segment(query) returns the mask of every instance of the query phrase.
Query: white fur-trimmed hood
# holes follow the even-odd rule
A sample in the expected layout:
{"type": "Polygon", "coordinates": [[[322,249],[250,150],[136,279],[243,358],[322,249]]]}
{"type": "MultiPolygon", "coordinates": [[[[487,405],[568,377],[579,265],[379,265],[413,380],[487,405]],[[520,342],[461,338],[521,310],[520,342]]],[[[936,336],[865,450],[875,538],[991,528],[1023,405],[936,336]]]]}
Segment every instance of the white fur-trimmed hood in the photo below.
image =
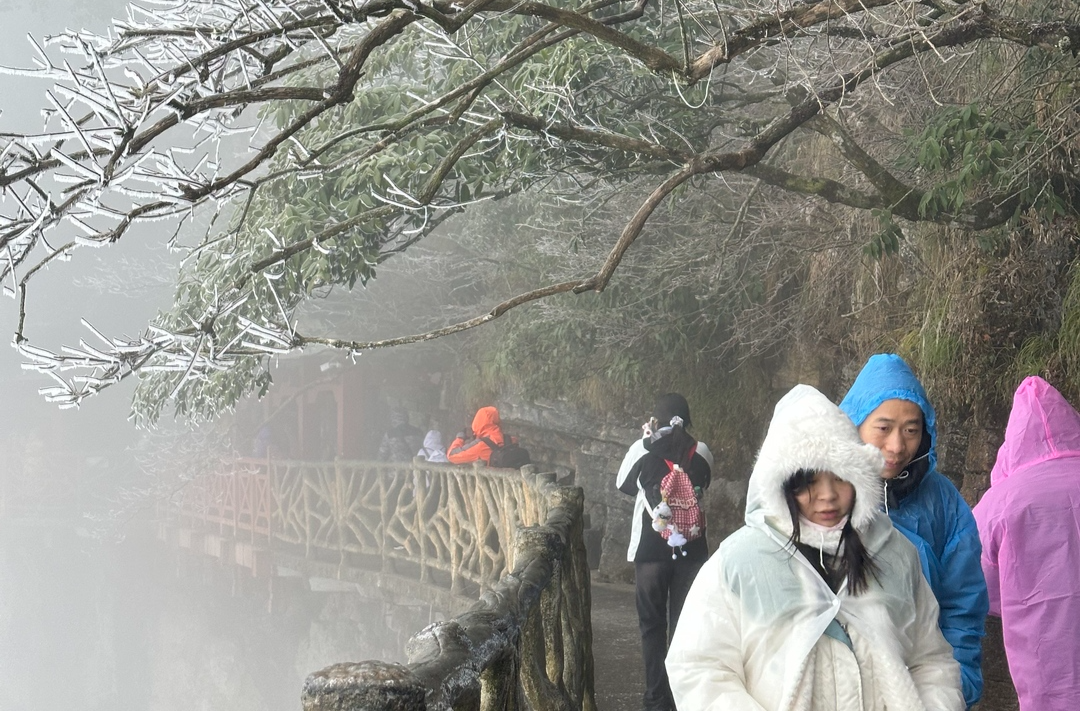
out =
{"type": "Polygon", "coordinates": [[[882,504],[883,488],[880,481],[884,460],[877,447],[863,443],[854,424],[837,406],[816,389],[801,383],[787,393],[776,405],[773,417],[750,477],[746,510],[746,523],[756,523],[763,515],[790,532],[790,515],[782,490],[783,483],[800,468],[830,472],[854,485],[856,495],[855,505],[850,520],[856,531],[862,533],[871,523],[882,504]]]}

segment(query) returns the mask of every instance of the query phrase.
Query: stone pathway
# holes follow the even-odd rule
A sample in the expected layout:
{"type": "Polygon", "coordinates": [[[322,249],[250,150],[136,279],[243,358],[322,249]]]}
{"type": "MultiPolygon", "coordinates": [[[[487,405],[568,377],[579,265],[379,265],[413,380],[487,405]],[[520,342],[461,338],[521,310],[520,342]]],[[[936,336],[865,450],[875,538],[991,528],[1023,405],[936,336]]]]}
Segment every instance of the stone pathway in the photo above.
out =
{"type": "Polygon", "coordinates": [[[634,589],[633,585],[593,582],[591,586],[592,594],[592,623],[596,702],[598,711],[635,711],[640,708],[644,686],[640,636],[638,628],[634,589]]]}

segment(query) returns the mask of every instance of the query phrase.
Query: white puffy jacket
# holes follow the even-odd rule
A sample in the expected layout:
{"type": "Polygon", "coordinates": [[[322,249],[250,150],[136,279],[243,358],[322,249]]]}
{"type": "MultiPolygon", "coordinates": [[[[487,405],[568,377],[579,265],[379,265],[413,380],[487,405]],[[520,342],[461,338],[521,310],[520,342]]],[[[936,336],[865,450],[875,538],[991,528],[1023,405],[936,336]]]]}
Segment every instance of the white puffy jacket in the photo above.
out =
{"type": "MultiPolygon", "coordinates": [[[[822,393],[802,384],[786,395],[778,404],[750,480],[745,526],[724,541],[699,573],[688,596],[667,657],[669,680],[679,711],[964,711],[958,666],[937,624],[939,606],[922,574],[916,550],[878,509],[882,489],[877,481],[884,462],[876,448],[862,443],[853,424],[822,393]],[[852,596],[843,584],[836,594],[790,542],[791,520],[781,488],[784,481],[800,468],[829,471],[854,485],[857,499],[850,520],[878,570],[865,592],[852,596]],[[851,638],[852,648],[823,633],[835,618],[851,638]]],[[[813,546],[812,535],[803,540],[813,546]]]]}

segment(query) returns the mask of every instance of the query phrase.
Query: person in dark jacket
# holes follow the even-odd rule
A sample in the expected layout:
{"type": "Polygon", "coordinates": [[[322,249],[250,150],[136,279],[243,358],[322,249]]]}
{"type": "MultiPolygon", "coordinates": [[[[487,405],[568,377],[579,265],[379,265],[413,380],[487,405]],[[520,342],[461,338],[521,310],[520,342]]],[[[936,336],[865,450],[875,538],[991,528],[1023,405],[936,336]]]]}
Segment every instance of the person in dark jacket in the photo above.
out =
{"type": "Polygon", "coordinates": [[[960,665],[965,703],[971,707],[982,695],[981,644],[990,601],[981,565],[981,543],[972,511],[954,485],[936,469],[936,415],[919,380],[902,358],[892,353],[871,356],[839,406],[854,421],[864,442],[876,445],[885,457],[884,482],[886,510],[895,527],[917,547],[925,576],[940,604],[939,626],[960,665]]]}
{"type": "Polygon", "coordinates": [[[395,462],[411,462],[413,455],[422,445],[424,436],[421,430],[408,422],[408,414],[405,410],[396,407],[390,409],[390,427],[384,434],[379,447],[377,456],[380,461],[395,462]]]}
{"type": "Polygon", "coordinates": [[[700,535],[675,549],[670,539],[665,539],[655,522],[663,500],[660,485],[673,468],[668,463],[679,465],[686,473],[698,499],[711,482],[712,455],[704,444],[696,441],[687,431],[691,423],[688,403],[681,394],[669,393],[659,398],[650,421],[644,426],[645,436],[631,446],[624,458],[615,483],[621,492],[636,498],[628,560],[635,563],[636,598],[646,682],[643,704],[644,711],[675,711],[664,665],[669,642],[677,624],[685,598],[698,571],[708,558],[708,547],[703,526],[700,535]]]}

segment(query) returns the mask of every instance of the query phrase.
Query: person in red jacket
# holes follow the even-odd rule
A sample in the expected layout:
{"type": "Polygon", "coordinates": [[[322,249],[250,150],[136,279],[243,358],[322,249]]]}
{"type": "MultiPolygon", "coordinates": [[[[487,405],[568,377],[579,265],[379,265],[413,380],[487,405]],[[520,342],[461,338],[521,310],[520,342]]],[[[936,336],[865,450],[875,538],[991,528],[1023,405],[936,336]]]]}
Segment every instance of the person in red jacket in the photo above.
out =
{"type": "Polygon", "coordinates": [[[479,409],[473,419],[471,428],[471,432],[458,433],[447,452],[447,458],[452,463],[463,464],[479,460],[490,463],[492,448],[491,443],[500,448],[504,443],[504,439],[500,424],[500,417],[497,409],[491,405],[479,409]]]}

